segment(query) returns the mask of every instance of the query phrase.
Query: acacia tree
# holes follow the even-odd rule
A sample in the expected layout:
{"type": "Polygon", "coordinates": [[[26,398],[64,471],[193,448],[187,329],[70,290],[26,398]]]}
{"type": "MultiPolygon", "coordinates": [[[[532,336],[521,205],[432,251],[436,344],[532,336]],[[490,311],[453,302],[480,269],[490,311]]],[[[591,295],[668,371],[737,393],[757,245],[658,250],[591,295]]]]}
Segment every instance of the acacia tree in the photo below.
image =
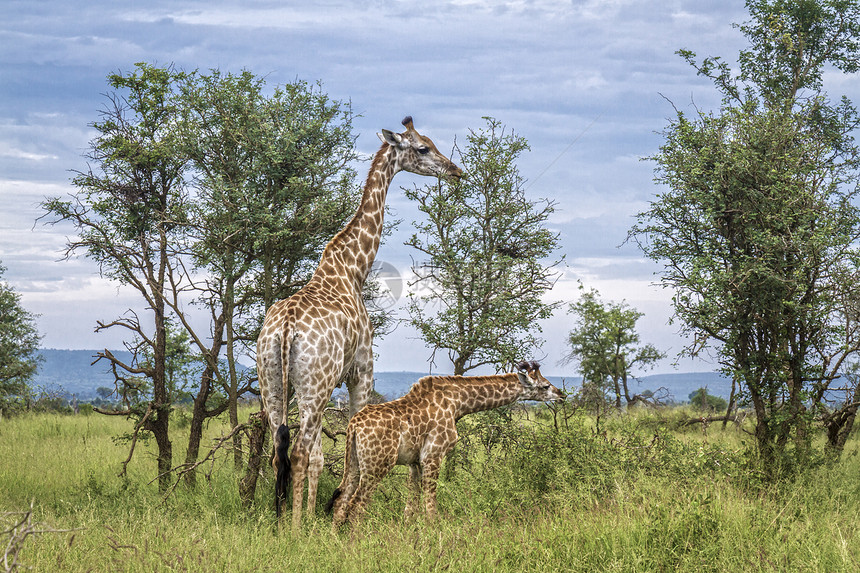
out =
{"type": "Polygon", "coordinates": [[[107,81],[116,92],[109,96],[109,107],[102,112],[102,120],[91,125],[99,133],[91,143],[88,169],[77,174],[72,182],[79,190],[69,198],[49,198],[42,204],[47,216],[72,223],[78,234],[67,242],[66,257],[82,252],[97,262],[102,275],[135,289],[144,300],[149,316],[148,320],[133,311],[109,322],[98,322],[97,331],[115,327],[128,329],[135,339],[126,345],[134,357],[127,364],[106,349],[98,357],[110,361],[117,379],[119,395],[127,396],[135,391],[141,376],[149,382],[149,395],[143,405],[127,401],[125,410],[110,413],[134,417],[137,421],[135,434],[141,430],[152,432],[158,448],[157,463],[160,489],[169,487],[172,456],[169,421],[172,404],[166,369],[167,349],[168,296],[183,234],[186,228],[186,199],[183,175],[188,160],[179,150],[176,127],[181,119],[177,112],[173,86],[184,74],[139,63],[134,74],[110,74],[107,81]]]}
{"type": "Polygon", "coordinates": [[[540,345],[538,320],[549,317],[558,304],[542,302],[541,296],[554,285],[556,262],[547,266],[542,262],[556,250],[558,237],[544,226],[553,209],[551,201],[532,202],[526,197],[515,161],[528,147],[527,142],[493,118],[486,118],[486,127],[469,133],[466,149],[455,148],[466,176],[459,182],[443,181],[406,191],[407,197],[415,201],[427,218],[414,224],[417,232],[405,243],[429,257],[423,264],[414,266],[415,282],[424,293],[410,295],[408,310],[411,322],[435,351],[446,349],[457,376],[487,363],[501,368],[531,354],[540,345]]]}
{"type": "MultiPolygon", "coordinates": [[[[255,340],[266,309],[276,300],[289,296],[307,281],[326,242],[339,230],[356,205],[359,195],[353,192],[354,171],[348,164],[356,158],[351,127],[353,115],[348,105],[329,99],[319,86],[300,81],[276,88],[271,96],[263,95],[264,80],[246,71],[238,75],[216,72],[189,75],[182,87],[184,141],[196,175],[189,242],[195,271],[202,279],[187,276],[187,289],[209,311],[211,332],[207,342],[196,335],[193,340],[207,358],[195,404],[186,463],[196,461],[204,419],[227,409],[232,427],[238,425],[237,398],[250,389],[254,378],[237,367],[237,358],[255,340]],[[217,387],[221,389],[228,400],[207,405],[217,387]],[[223,351],[227,363],[218,362],[223,351]]],[[[234,451],[237,465],[241,463],[240,435],[236,434],[234,451]]],[[[183,319],[190,332],[194,330],[187,319],[183,319]]]]}
{"type": "Polygon", "coordinates": [[[27,311],[21,304],[19,294],[1,278],[7,269],[0,263],[0,412],[5,407],[12,405],[27,394],[29,382],[36,372],[40,358],[38,352],[39,343],[41,339],[35,324],[35,316],[27,311]]]}
{"type": "Polygon", "coordinates": [[[138,63],[136,73],[109,75],[111,105],[94,125],[99,135],[92,143],[91,166],[73,180],[79,191],[69,199],[51,198],[42,206],[59,221],[71,221],[80,235],[67,245],[67,257],[80,250],[98,262],[103,275],[137,289],[153,318],[152,327],[135,310],[112,322],[99,322],[98,328],[126,327],[134,339],[126,345],[134,357],[125,363],[105,349],[99,356],[111,362],[126,408],[116,413],[136,418],[135,433],[152,431],[159,448],[159,485],[170,487],[171,449],[168,420],[177,392],[172,391],[169,366],[194,356],[202,362],[197,386],[187,390],[195,398],[183,472],[192,483],[205,420],[228,410],[234,428],[238,424],[237,400],[254,383],[253,371],[239,368],[237,359],[254,339],[267,306],[291,294],[309,278],[325,244],[345,223],[360,197],[352,185],[354,171],[347,165],[355,158],[349,106],[329,99],[319,87],[297,81],[263,96],[264,82],[246,71],[239,75],[182,73],[138,63]],[[208,332],[200,327],[200,307],[208,318],[208,332]],[[178,332],[167,332],[172,323],[178,332]]]}
{"type": "Polygon", "coordinates": [[[756,414],[756,444],[766,468],[776,473],[782,462],[800,459],[809,451],[809,421],[845,360],[860,348],[855,288],[860,268],[857,245],[860,234],[860,217],[855,203],[858,179],[858,150],[850,133],[858,126],[858,114],[846,97],[834,103],[823,90],[824,70],[830,68],[853,74],[860,66],[860,7],[855,0],[748,0],[751,20],[739,27],[751,44],[739,54],[737,74],[721,59],[711,56],[698,63],[692,51],[679,52],[701,75],[711,79],[724,98],[719,114],[710,114],[697,110],[690,116],[678,110],[664,133],[665,142],[655,157],[657,180],[667,187],[639,218],[631,232],[647,256],[664,264],[661,281],[675,290],[674,311],[693,341],[687,352],[694,354],[711,345],[728,375],[741,382],[742,396],[752,404],[756,414]]]}
{"type": "Polygon", "coordinates": [[[608,388],[615,395],[615,408],[622,408],[622,397],[628,406],[647,400],[642,395],[630,393],[628,380],[633,378],[633,372],[638,369],[647,369],[666,356],[650,344],[640,345],[640,338],[636,330],[636,323],[643,314],[625,303],[603,303],[595,289],[583,293],[578,302],[570,304],[570,312],[575,316],[576,324],[569,334],[568,341],[570,352],[564,361],[575,361],[579,363],[579,370],[583,377],[583,387],[594,386],[603,395],[608,388]]]}

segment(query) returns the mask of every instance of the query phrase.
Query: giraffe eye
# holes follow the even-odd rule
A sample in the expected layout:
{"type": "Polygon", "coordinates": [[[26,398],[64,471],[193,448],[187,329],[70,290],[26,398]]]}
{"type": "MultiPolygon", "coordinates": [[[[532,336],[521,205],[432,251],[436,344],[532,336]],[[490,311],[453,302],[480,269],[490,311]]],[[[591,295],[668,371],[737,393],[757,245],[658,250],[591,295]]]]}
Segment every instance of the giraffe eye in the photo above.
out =
{"type": "Polygon", "coordinates": [[[417,152],[420,154],[424,155],[428,153],[429,153],[430,150],[429,147],[423,146],[418,148],[417,147],[417,152]]]}

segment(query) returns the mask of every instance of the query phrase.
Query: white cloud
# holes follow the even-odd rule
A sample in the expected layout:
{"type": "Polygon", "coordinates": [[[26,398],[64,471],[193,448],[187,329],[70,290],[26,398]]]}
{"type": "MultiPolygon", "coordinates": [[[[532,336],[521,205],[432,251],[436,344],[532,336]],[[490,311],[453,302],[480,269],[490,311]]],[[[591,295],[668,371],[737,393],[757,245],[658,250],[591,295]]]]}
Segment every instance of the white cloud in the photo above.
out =
{"type": "Polygon", "coordinates": [[[10,147],[7,142],[0,142],[0,157],[4,157],[14,159],[37,162],[46,160],[57,159],[58,155],[33,153],[23,150],[10,147]]]}
{"type": "MultiPolygon", "coordinates": [[[[414,115],[419,130],[433,138],[441,150],[466,139],[467,129],[483,126],[482,116],[494,116],[528,139],[532,148],[518,163],[532,198],[548,197],[559,203],[550,225],[560,232],[570,268],[551,295],[560,299],[576,296],[576,278],[599,289],[604,298],[640,305],[653,336],[677,346],[677,327],[666,327],[669,314],[668,293],[652,285],[654,266],[629,245],[619,249],[633,220],[653,194],[652,165],[638,159],[655,152],[660,143],[659,131],[673,111],[660,92],[682,107],[692,98],[707,110],[720,103],[711,85],[673,53],[681,47],[731,60],[744,40],[730,22],[745,20],[742,0],[639,2],[632,0],[456,0],[416,6],[405,0],[346,0],[231,3],[224,0],[139,3],[47,0],[9,5],[1,23],[0,142],[0,195],[5,203],[0,216],[0,258],[9,268],[6,277],[25,289],[25,299],[43,312],[47,345],[85,347],[107,345],[91,333],[95,318],[121,313],[132,302],[99,277],[97,268],[87,259],[58,262],[69,228],[34,226],[42,197],[68,193],[71,171],[86,167],[82,155],[94,133],[89,126],[105,103],[106,75],[143,61],[189,69],[249,70],[266,78],[270,86],[299,79],[323,81],[324,88],[333,98],[350,101],[361,116],[354,122],[363,153],[377,150],[376,131],[397,128],[403,115],[414,115]]],[[[401,245],[412,221],[420,216],[398,188],[421,180],[400,174],[388,197],[403,225],[378,254],[408,271],[410,251],[401,245]]],[[[430,354],[421,344],[398,334],[389,336],[379,348],[381,369],[413,369],[430,354]]],[[[567,319],[561,315],[546,323],[549,361],[560,358],[567,319]]],[[[860,81],[828,77],[857,102],[860,81]]],[[[358,166],[361,182],[368,164],[358,166]]]]}

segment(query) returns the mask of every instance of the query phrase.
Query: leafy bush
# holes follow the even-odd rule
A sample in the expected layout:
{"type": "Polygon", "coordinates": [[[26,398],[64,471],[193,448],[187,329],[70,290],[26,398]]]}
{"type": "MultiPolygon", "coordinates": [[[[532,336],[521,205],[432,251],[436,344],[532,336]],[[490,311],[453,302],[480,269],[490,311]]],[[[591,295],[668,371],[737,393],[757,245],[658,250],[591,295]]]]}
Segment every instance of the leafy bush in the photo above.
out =
{"type": "Polygon", "coordinates": [[[618,488],[630,488],[634,481],[643,477],[653,477],[676,486],[721,476],[730,479],[740,474],[746,460],[742,454],[716,444],[683,441],[669,429],[669,424],[655,425],[652,414],[644,415],[641,420],[625,416],[614,417],[605,432],[595,432],[590,419],[584,416],[569,418],[560,430],[535,422],[525,423],[515,417],[506,421],[503,413],[495,417],[469,417],[461,421],[461,439],[455,456],[446,461],[471,474],[461,480],[459,473],[445,472],[446,477],[456,480],[452,487],[463,488],[463,505],[478,504],[486,508],[506,503],[521,506],[545,506],[548,500],[563,499],[584,505],[592,504],[613,496],[618,488]],[[484,487],[462,487],[474,477],[484,487]]]}

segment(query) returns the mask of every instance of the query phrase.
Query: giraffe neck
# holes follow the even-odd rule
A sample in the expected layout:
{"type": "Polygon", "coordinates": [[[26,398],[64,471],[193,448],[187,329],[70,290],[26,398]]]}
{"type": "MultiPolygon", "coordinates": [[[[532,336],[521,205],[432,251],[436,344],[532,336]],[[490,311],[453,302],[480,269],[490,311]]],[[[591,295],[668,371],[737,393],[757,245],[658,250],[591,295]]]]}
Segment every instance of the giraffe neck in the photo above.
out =
{"type": "Polygon", "coordinates": [[[375,155],[365,184],[361,203],[356,213],[347,225],[329,242],[324,251],[316,274],[322,276],[334,275],[347,278],[359,292],[371,268],[379,246],[383,227],[384,211],[387,192],[394,175],[399,171],[396,160],[396,150],[388,144],[384,144],[375,155]]]}
{"type": "Polygon", "coordinates": [[[522,387],[515,372],[498,376],[474,377],[462,378],[461,380],[468,383],[458,382],[451,385],[451,393],[454,404],[455,416],[458,420],[462,416],[472,413],[491,409],[514,402],[518,399],[522,392],[522,387]]]}

